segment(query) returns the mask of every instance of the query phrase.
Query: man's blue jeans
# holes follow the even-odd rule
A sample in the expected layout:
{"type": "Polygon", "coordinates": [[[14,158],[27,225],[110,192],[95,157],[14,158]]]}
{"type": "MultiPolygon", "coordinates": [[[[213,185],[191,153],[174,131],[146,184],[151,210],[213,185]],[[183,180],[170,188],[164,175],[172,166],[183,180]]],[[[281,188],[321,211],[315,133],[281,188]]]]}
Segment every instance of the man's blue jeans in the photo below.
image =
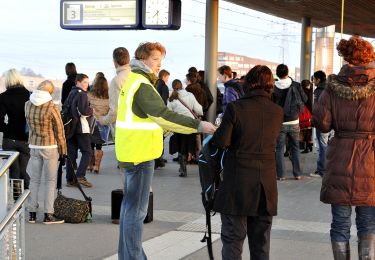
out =
{"type": "MultiPolygon", "coordinates": [[[[331,205],[332,215],[332,220],[330,233],[331,241],[338,242],[346,242],[350,240],[351,216],[352,211],[352,207],[350,206],[331,205]]],[[[362,237],[371,234],[375,234],[375,207],[355,206],[356,216],[357,236],[362,237]]]]}
{"type": "Polygon", "coordinates": [[[292,158],[293,174],[295,178],[301,175],[300,165],[299,156],[300,158],[299,145],[299,136],[300,128],[298,123],[293,125],[283,125],[280,133],[277,140],[276,151],[276,159],[277,177],[285,177],[284,151],[283,152],[287,137],[291,148],[292,158]]]}
{"type": "Polygon", "coordinates": [[[151,184],[154,172],[154,160],[152,160],[124,169],[125,173],[125,178],[124,196],[122,202],[120,216],[120,232],[118,252],[118,260],[142,260],[147,259],[142,247],[142,242],[143,222],[147,214],[148,204],[151,184]]]}
{"type": "Polygon", "coordinates": [[[317,171],[322,177],[325,173],[325,165],[326,153],[328,142],[329,133],[323,133],[316,129],[316,135],[318,143],[319,150],[319,154],[317,162],[317,171]]]}

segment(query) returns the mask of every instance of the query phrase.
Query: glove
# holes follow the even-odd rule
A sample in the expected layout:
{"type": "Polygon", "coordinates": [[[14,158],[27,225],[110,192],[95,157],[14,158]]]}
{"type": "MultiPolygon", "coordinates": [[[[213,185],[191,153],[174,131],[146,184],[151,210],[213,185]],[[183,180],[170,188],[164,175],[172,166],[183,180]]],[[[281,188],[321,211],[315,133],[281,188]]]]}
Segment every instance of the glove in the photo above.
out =
{"type": "Polygon", "coordinates": [[[59,160],[62,166],[64,166],[65,165],[66,155],[64,154],[59,156],[59,160]]]}

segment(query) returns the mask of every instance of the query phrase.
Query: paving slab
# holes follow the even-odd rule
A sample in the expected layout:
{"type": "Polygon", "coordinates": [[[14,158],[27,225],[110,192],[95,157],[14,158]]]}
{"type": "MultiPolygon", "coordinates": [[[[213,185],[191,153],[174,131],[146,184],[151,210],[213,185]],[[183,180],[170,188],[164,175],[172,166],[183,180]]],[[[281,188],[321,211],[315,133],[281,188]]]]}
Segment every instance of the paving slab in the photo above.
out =
{"type": "MultiPolygon", "coordinates": [[[[41,207],[38,213],[38,222],[34,224],[26,223],[26,259],[35,260],[62,259],[66,260],[89,259],[117,259],[117,250],[119,231],[119,226],[111,223],[110,195],[113,189],[122,188],[123,179],[122,172],[118,170],[113,146],[103,147],[104,157],[100,174],[87,173],[87,178],[95,187],[85,190],[93,199],[93,223],[75,224],[45,225],[41,223],[43,211],[43,202],[41,198],[39,203],[41,207]]],[[[204,212],[201,202],[198,169],[197,165],[189,165],[187,178],[178,178],[178,166],[168,154],[164,156],[169,160],[165,167],[155,171],[152,187],[154,194],[154,221],[144,225],[144,246],[150,260],[163,259],[167,260],[180,259],[198,260],[208,259],[207,248],[200,241],[204,233],[204,212]]],[[[271,259],[279,260],[299,260],[332,259],[330,247],[329,230],[331,218],[330,213],[330,206],[319,202],[321,179],[308,177],[309,173],[315,172],[317,152],[301,155],[301,163],[304,175],[303,179],[299,181],[292,179],[291,164],[288,158],[285,158],[289,180],[278,182],[279,197],[278,216],[274,218],[274,223],[271,235],[271,259]]],[[[220,220],[217,215],[214,219],[214,231],[215,241],[213,245],[215,255],[217,259],[221,259],[220,220]]],[[[69,197],[82,198],[77,189],[64,186],[63,193],[69,197]]],[[[356,257],[356,247],[355,226],[352,230],[352,256],[356,257]]],[[[249,259],[249,251],[245,240],[243,259],[249,259]]]]}

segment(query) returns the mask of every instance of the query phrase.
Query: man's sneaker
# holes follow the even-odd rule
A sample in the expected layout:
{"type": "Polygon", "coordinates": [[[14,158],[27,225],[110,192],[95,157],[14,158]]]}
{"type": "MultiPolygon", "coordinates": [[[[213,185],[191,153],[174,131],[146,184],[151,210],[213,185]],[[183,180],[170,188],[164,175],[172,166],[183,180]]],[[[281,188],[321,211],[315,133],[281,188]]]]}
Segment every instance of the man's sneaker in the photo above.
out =
{"type": "Polygon", "coordinates": [[[90,182],[89,183],[85,177],[78,177],[77,180],[79,184],[88,188],[92,187],[93,186],[90,182]]]}
{"type": "Polygon", "coordinates": [[[283,181],[287,179],[284,177],[277,177],[278,182],[279,181],[283,181]]]}
{"type": "Polygon", "coordinates": [[[77,186],[77,182],[75,181],[67,181],[67,187],[76,187],[77,186]]]}
{"type": "Polygon", "coordinates": [[[45,213],[44,216],[45,216],[43,222],[45,224],[59,224],[64,223],[64,220],[58,219],[54,214],[50,213],[45,213]]]}
{"type": "Polygon", "coordinates": [[[316,172],[310,174],[311,177],[320,178],[324,176],[320,175],[318,171],[314,171],[316,172]]]}
{"type": "Polygon", "coordinates": [[[294,176],[295,180],[302,180],[302,176],[295,176],[295,178],[294,176]]]}
{"type": "Polygon", "coordinates": [[[36,221],[36,212],[29,212],[29,218],[28,222],[31,223],[35,223],[36,221]]]}

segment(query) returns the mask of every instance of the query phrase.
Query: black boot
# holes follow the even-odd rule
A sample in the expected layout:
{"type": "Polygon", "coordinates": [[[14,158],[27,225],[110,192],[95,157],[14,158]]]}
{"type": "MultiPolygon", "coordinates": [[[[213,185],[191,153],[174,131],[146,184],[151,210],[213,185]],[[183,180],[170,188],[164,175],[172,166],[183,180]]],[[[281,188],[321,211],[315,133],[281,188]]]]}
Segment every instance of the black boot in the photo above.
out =
{"type": "Polygon", "coordinates": [[[334,260],[350,260],[350,246],[349,242],[337,242],[331,241],[334,260]]]}
{"type": "Polygon", "coordinates": [[[187,175],[187,168],[186,170],[187,159],[185,155],[179,154],[179,162],[180,166],[179,171],[179,177],[186,177],[187,175]]]}
{"type": "Polygon", "coordinates": [[[358,246],[358,259],[361,260],[374,260],[375,258],[375,234],[371,234],[363,237],[359,237],[358,246]]]}

